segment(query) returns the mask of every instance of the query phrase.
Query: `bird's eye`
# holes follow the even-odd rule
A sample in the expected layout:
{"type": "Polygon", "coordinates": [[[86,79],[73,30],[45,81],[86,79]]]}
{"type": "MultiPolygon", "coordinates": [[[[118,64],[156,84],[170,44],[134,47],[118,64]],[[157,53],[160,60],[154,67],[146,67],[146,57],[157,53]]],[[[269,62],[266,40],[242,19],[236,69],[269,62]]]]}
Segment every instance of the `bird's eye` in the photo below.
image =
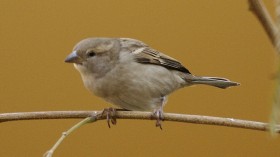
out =
{"type": "Polygon", "coordinates": [[[91,51],[87,53],[87,56],[89,57],[93,57],[97,54],[95,52],[91,51]]]}

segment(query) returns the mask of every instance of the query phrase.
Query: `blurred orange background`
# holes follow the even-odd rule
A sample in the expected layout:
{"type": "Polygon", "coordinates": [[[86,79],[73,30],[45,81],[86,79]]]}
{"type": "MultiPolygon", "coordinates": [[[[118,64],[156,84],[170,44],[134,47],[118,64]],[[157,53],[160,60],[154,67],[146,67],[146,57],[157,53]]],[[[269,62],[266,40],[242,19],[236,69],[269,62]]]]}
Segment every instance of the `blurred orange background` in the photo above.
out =
{"type": "MultiPolygon", "coordinates": [[[[46,111],[69,110],[100,110],[111,105],[93,95],[84,88],[79,73],[70,65],[63,62],[76,43],[85,37],[126,37],[139,39],[156,49],[181,61],[193,74],[200,75],[225,77],[241,83],[241,86],[223,90],[206,86],[197,86],[180,90],[171,95],[165,108],[165,112],[217,116],[267,122],[270,114],[274,88],[274,82],[272,78],[276,71],[276,56],[271,43],[256,17],[249,11],[247,0],[228,1],[222,0],[209,1],[185,0],[172,1],[150,0],[137,1],[125,0],[120,1],[108,0],[80,0],[60,1],[50,0],[46,1],[30,0],[26,1],[6,0],[0,0],[0,65],[1,69],[0,80],[0,112],[46,111]]],[[[220,156],[235,157],[248,156],[261,157],[265,156],[274,157],[280,157],[280,139],[271,137],[269,133],[243,129],[170,122],[163,122],[163,131],[155,127],[155,121],[119,120],[117,125],[109,129],[104,121],[84,126],[65,140],[53,156],[81,157],[104,156],[159,156],[163,157],[176,156],[201,156],[215,157],[220,156]]],[[[80,120],[46,120],[9,122],[0,124],[0,156],[42,156],[54,143],[62,133],[80,120]]],[[[274,14],[274,1],[264,0],[270,12],[274,14]]]]}

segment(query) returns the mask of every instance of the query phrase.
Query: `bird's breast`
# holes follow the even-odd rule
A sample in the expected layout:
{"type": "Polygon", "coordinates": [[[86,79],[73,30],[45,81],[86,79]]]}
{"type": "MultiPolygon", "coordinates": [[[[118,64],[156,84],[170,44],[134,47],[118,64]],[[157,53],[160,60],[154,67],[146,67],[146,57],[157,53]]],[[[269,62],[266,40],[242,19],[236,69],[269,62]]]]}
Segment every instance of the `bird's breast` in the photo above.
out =
{"type": "Polygon", "coordinates": [[[126,65],[120,65],[116,67],[105,75],[105,76],[100,78],[96,78],[92,75],[88,75],[83,78],[85,86],[88,89],[96,95],[103,98],[108,101],[116,105],[129,110],[144,110],[149,111],[156,108],[160,105],[160,101],[162,97],[167,95],[177,89],[181,87],[177,79],[172,72],[167,69],[166,68],[154,65],[145,65],[137,63],[126,65]]]}

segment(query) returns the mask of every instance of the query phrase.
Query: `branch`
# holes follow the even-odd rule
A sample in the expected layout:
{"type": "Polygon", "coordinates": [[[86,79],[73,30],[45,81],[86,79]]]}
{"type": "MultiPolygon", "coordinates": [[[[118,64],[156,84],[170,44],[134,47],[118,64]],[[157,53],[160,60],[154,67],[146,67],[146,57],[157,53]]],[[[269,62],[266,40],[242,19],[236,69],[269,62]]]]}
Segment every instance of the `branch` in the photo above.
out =
{"type": "MultiPolygon", "coordinates": [[[[250,8],[253,12],[258,18],[260,22],[263,26],[271,41],[276,50],[277,54],[280,55],[280,33],[278,33],[280,29],[280,0],[276,0],[276,17],[277,15],[276,25],[273,21],[266,8],[261,0],[248,0],[250,7],[250,8]]],[[[277,127],[277,122],[279,125],[280,117],[280,69],[280,65],[278,62],[278,70],[276,80],[277,81],[276,88],[274,95],[274,99],[272,107],[272,113],[270,119],[270,130],[273,135],[275,127],[277,127]]]]}
{"type": "Polygon", "coordinates": [[[278,30],[277,26],[276,25],[269,14],[266,8],[261,0],[248,0],[250,6],[250,10],[255,14],[261,23],[269,37],[269,38],[274,46],[275,47],[276,47],[276,43],[275,38],[277,34],[278,30]]]}
{"type": "MultiPolygon", "coordinates": [[[[261,122],[244,120],[230,118],[214,117],[210,116],[192,115],[180,114],[168,113],[164,113],[164,121],[169,121],[189,123],[200,124],[212,125],[232,127],[263,131],[269,131],[269,124],[261,122]]],[[[96,116],[96,120],[103,120],[107,118],[105,116],[101,115],[102,111],[46,111],[44,112],[31,112],[9,113],[4,113],[0,114],[0,122],[4,122],[22,120],[30,120],[53,119],[64,119],[83,118],[90,117],[94,115],[96,116]]],[[[127,111],[116,111],[116,118],[121,119],[133,119],[148,120],[152,120],[151,112],[127,111]]],[[[277,133],[280,133],[280,125],[277,125],[277,133]]]]}

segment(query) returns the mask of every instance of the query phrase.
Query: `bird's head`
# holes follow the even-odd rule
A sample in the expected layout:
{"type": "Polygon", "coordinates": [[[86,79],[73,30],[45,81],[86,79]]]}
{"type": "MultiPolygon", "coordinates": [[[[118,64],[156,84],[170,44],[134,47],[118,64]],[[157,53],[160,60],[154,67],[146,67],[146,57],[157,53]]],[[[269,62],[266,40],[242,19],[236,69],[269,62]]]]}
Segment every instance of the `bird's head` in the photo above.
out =
{"type": "Polygon", "coordinates": [[[74,63],[75,68],[83,75],[84,74],[95,74],[97,77],[105,74],[113,68],[117,61],[118,61],[120,48],[120,44],[117,39],[111,38],[88,38],[81,41],[74,46],[72,53],[67,56],[65,60],[66,63],[74,63]]]}

